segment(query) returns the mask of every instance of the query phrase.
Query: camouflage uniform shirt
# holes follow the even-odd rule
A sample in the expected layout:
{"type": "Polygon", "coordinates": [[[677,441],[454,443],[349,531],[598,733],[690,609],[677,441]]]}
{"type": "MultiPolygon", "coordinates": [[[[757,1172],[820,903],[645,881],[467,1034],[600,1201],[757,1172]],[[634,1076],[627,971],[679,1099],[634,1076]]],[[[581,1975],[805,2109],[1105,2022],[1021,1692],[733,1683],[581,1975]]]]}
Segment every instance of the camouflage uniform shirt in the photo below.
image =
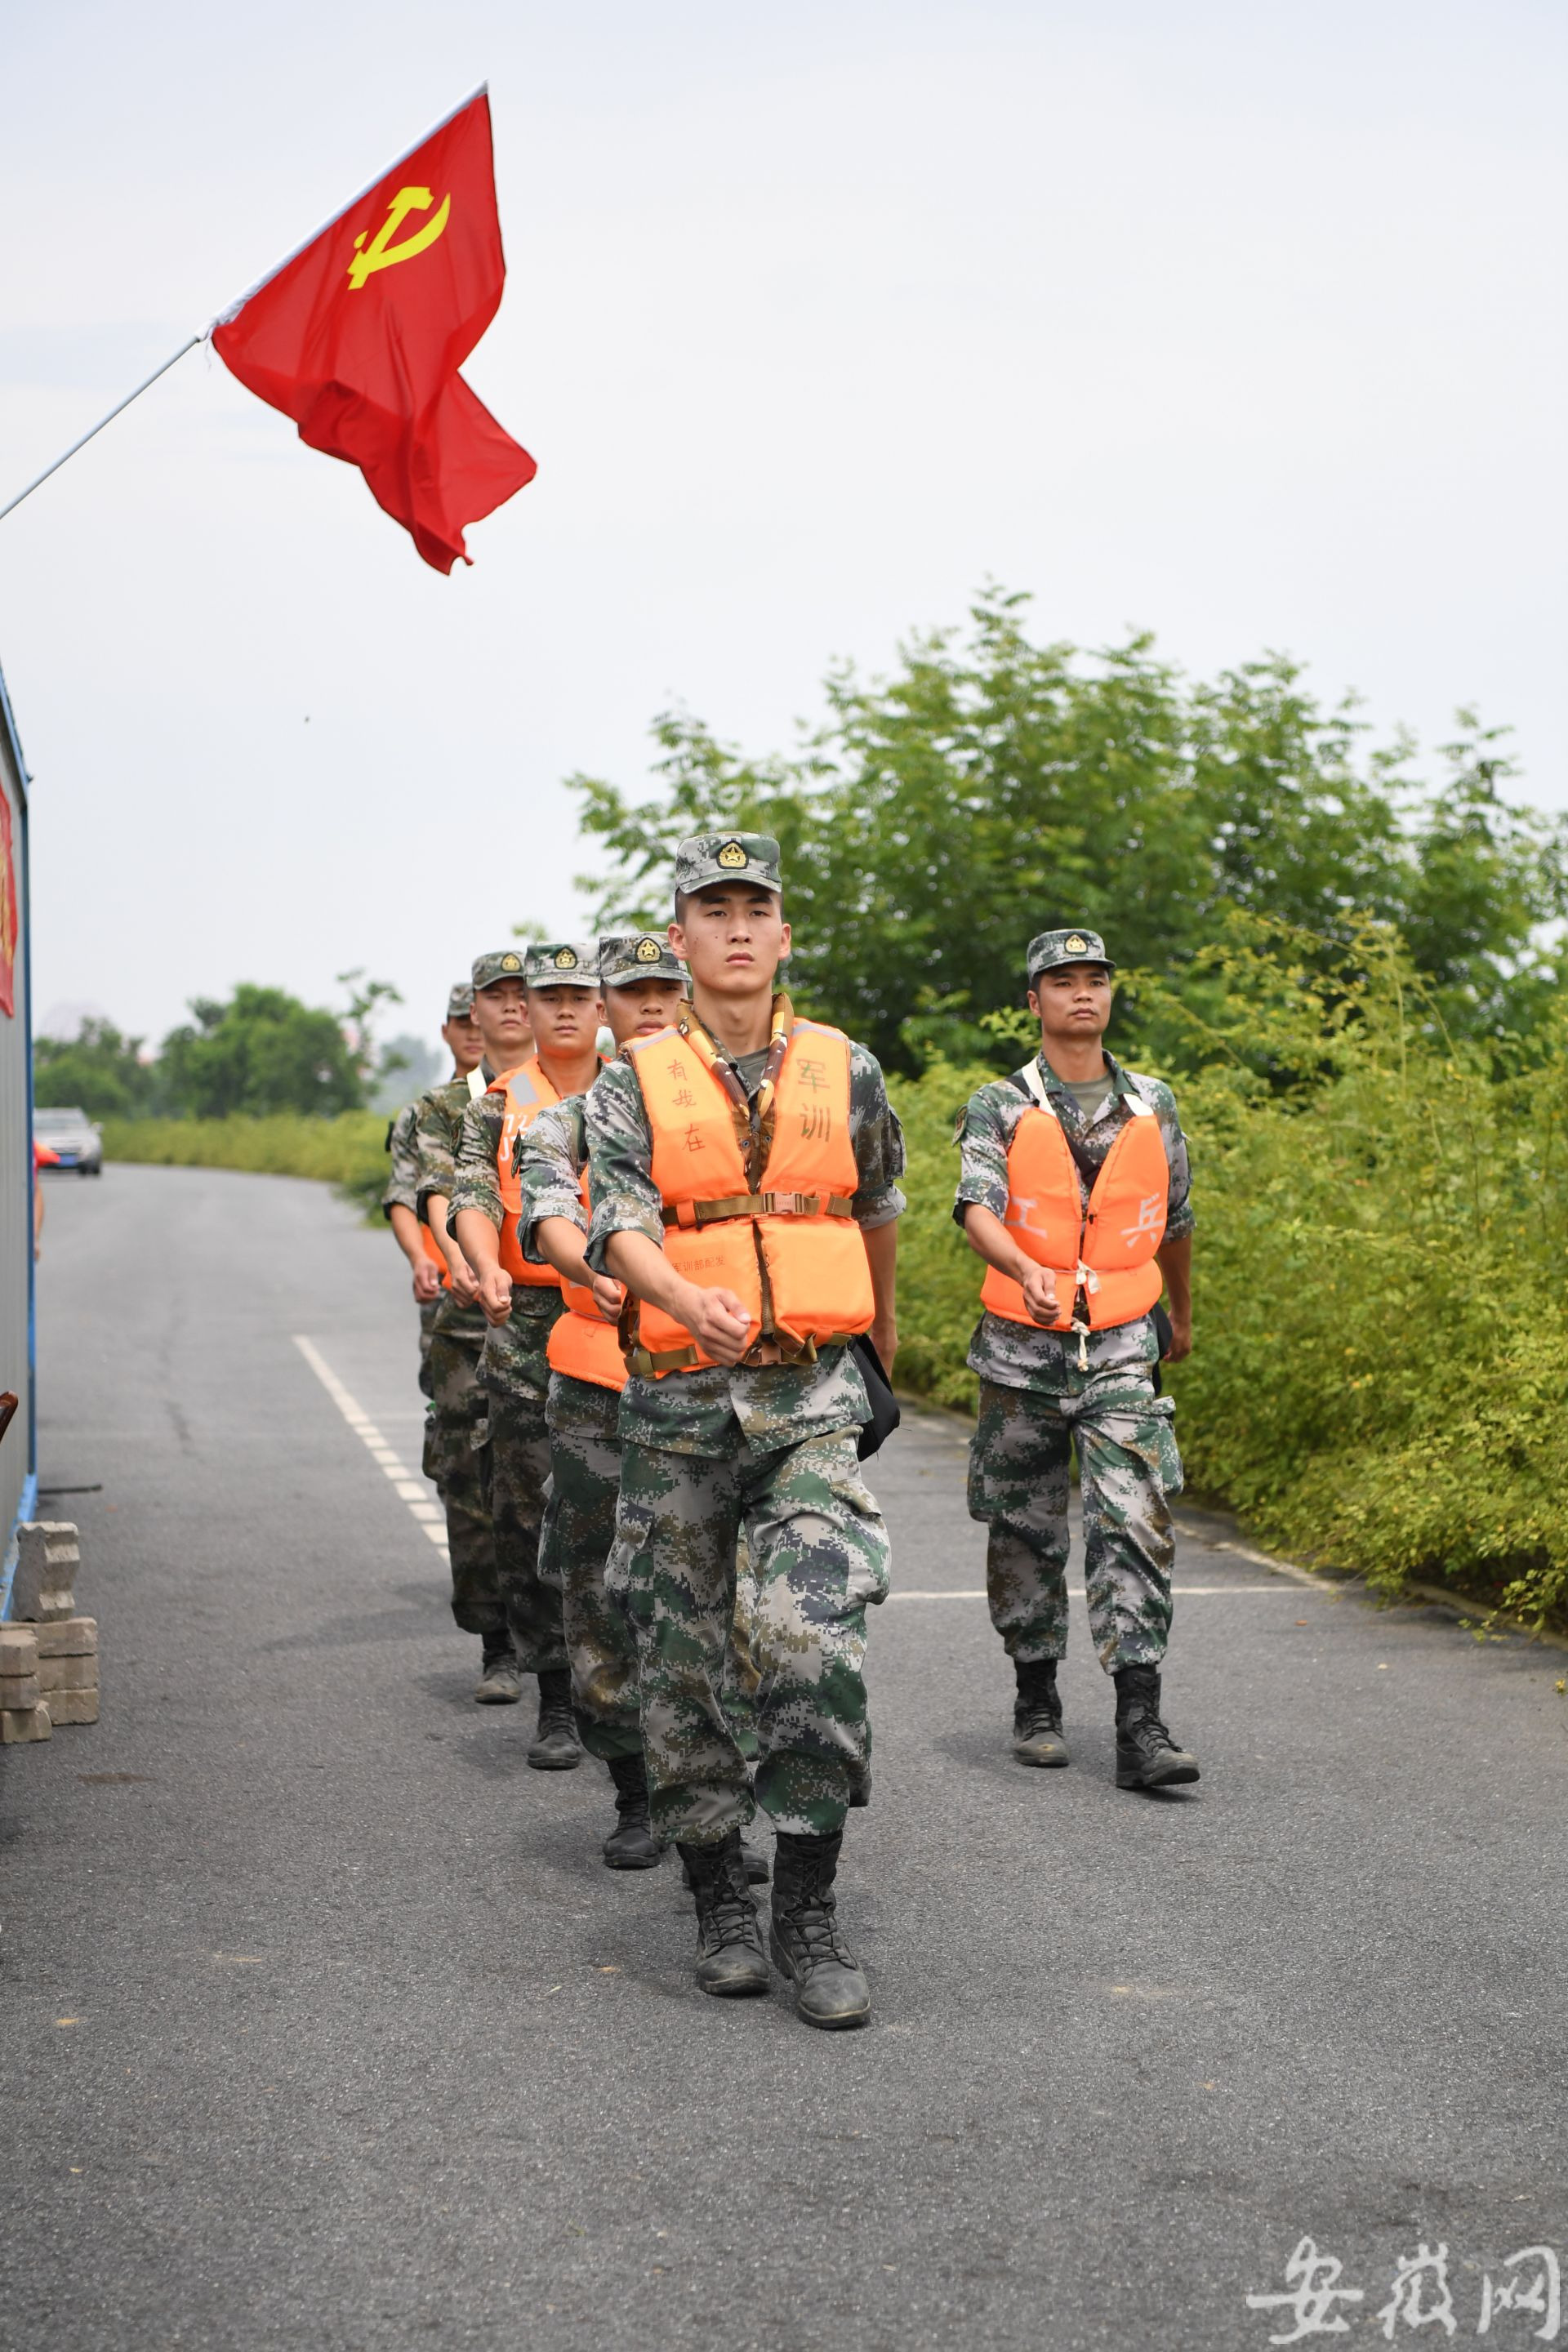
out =
{"type": "MultiPolygon", "coordinates": [[[[633,1376],[622,1395],[620,1433],[623,1443],[718,1459],[732,1458],[744,1444],[773,1450],[868,1421],[869,1412],[860,1374],[847,1349],[825,1349],[815,1364],[710,1367],[653,1380],[633,1376]]],[[[663,1247],[662,1199],[651,1178],[652,1137],[636,1070],[625,1060],[609,1064],[584,1100],[593,1209],[586,1258],[595,1271],[607,1272],[605,1246],[616,1232],[638,1232],[663,1247]]],[[[858,1177],[852,1213],[865,1230],[896,1220],[907,1204],[898,1181],[905,1168],[904,1137],[875,1056],[851,1042],[849,1130],[858,1177]]],[[[761,1055],[732,1061],[752,1099],[753,1139],[761,1055]]]]}
{"type": "MultiPolygon", "coordinates": [[[[550,1329],[563,1308],[559,1285],[535,1287],[514,1283],[509,1324],[490,1328],[486,1346],[486,1384],[503,1387],[518,1395],[543,1398],[550,1381],[547,1349],[550,1329]]],[[[473,1210],[484,1214],[499,1231],[505,1218],[497,1170],[506,1109],[504,1095],[489,1090],[467,1103],[459,1129],[450,1200],[449,1230],[459,1211],[473,1210]]]]}
{"type": "Polygon", "coordinates": [[[388,1181],[381,1198],[384,1214],[395,1206],[405,1207],[417,1216],[419,1204],[417,1150],[416,1137],[418,1104],[413,1102],[400,1110],[388,1128],[386,1149],[390,1160],[388,1181]]]}
{"type": "MultiPolygon", "coordinates": [[[[1090,1120],[1040,1055],[1036,1062],[1075,1159],[1085,1202],[1114,1140],[1131,1118],[1122,1097],[1131,1090],[1142,1097],[1156,1115],[1171,1169],[1165,1240],[1177,1240],[1194,1233],[1188,1153],[1172,1089],[1160,1080],[1124,1068],[1107,1052],[1105,1057],[1113,1089],[1090,1120]]],[[[1008,1200],[1007,1153],[1015,1130],[1033,1100],[1010,1081],[994,1081],[977,1089],[963,1114],[959,1134],[963,1158],[953,1214],[962,1226],[966,1205],[977,1202],[1005,1219],[1008,1200]]],[[[1077,1336],[1019,1324],[985,1311],[974,1331],[967,1361],[981,1378],[1005,1386],[1059,1391],[1065,1385],[1069,1356],[1076,1375],[1079,1346],[1077,1336]]],[[[1090,1372],[1155,1363],[1159,1353],[1151,1316],[1089,1335],[1086,1345],[1090,1372]]]]}

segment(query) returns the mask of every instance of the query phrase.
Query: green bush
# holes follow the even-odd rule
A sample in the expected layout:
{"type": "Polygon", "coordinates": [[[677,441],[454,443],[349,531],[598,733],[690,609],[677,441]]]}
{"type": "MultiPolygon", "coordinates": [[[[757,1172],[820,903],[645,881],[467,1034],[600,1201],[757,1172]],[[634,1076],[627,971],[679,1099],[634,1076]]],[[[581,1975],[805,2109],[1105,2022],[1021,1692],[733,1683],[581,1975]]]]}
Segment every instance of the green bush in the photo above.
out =
{"type": "Polygon", "coordinates": [[[350,1111],[330,1118],[290,1113],[212,1119],[110,1118],[103,1125],[105,1157],[110,1160],[215,1167],[309,1178],[331,1182],[342,1195],[369,1211],[378,1205],[387,1178],[386,1118],[377,1112],[350,1111]]]}
{"type": "MultiPolygon", "coordinates": [[[[1562,1287],[1568,1216],[1568,1020],[1553,1015],[1526,1049],[1457,1045],[1446,1034],[1395,938],[1367,926],[1327,972],[1323,940],[1253,921],[1205,952],[1206,1020],[1145,977],[1141,982],[1180,1039],[1181,1069],[1167,1061],[1193,1150],[1197,1223],[1194,1356],[1170,1375],[1191,1492],[1237,1509],[1263,1538],[1394,1591],[1409,1580],[1445,1581],[1542,1622],[1568,1607],[1568,1324],[1562,1287]]],[[[963,1360],[976,1314],[981,1269],[951,1223],[953,1110],[983,1073],[938,1064],[896,1090],[910,1146],[910,1207],[900,1241],[900,1383],[948,1404],[973,1393],[963,1360]]]]}

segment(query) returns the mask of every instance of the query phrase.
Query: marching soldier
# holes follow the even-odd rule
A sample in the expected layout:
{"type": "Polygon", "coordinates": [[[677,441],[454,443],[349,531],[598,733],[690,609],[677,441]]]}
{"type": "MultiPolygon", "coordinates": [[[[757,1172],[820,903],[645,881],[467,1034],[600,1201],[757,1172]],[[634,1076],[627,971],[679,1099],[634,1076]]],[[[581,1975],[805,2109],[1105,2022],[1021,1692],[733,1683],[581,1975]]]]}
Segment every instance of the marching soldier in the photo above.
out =
{"type": "MultiPolygon", "coordinates": [[[[567,1311],[550,1329],[547,1412],[552,1481],[541,1548],[541,1575],[561,1590],[577,1723],[585,1748],[606,1763],[615,1788],[617,1823],[602,1848],[607,1867],[651,1868],[664,1851],[651,1830],[638,1707],[636,1645],[624,1609],[605,1591],[621,1472],[618,1409],[626,1377],[617,1325],[625,1296],[618,1282],[590,1274],[583,1257],[590,1217],[584,1097],[578,1096],[542,1112],[521,1142],[518,1165],[523,1202],[519,1225],[525,1257],[552,1264],[561,1276],[567,1311]]],[[[608,1023],[617,1047],[668,1028],[683,1010],[687,975],[663,939],[635,933],[600,939],[599,967],[608,1023]]],[[[748,1706],[756,1674],[746,1651],[743,1603],[737,1622],[726,1704],[731,1721],[748,1706]]],[[[742,1847],[749,1879],[764,1881],[768,1867],[761,1853],[742,1847]]]]}
{"type": "MultiPolygon", "coordinates": [[[[391,1163],[382,1204],[395,1238],[413,1271],[413,1292],[420,1315],[419,1387],[427,1399],[431,1395],[429,1357],[436,1314],[441,1293],[451,1282],[445,1257],[418,1213],[417,1100],[401,1109],[387,1129],[386,1149],[391,1163]]],[[[454,1081],[463,1079],[481,1058],[482,1047],[473,1018],[471,984],[457,983],[449,992],[447,1016],[441,1032],[454,1060],[454,1081]]]]}
{"type": "MultiPolygon", "coordinates": [[[[469,1014],[487,1056],[447,1085],[429,1090],[417,1106],[418,1213],[441,1251],[448,1277],[433,1322],[429,1363],[431,1408],[423,1465],[440,1491],[447,1519],[455,1621],[482,1640],[481,1675],[473,1696],[483,1705],[515,1703],[521,1696],[510,1633],[500,1589],[489,1492],[489,1420],[479,1369],[487,1328],[473,1273],[447,1231],[447,1208],[455,1180],[455,1157],[466,1108],[494,1075],[488,1057],[492,1049],[479,1013],[476,992],[482,971],[501,967],[510,950],[479,959],[468,994],[469,1014]]],[[[506,1038],[507,1050],[525,1055],[531,1042],[525,1017],[506,1038]]]]}
{"type": "Polygon", "coordinates": [[[734,833],[689,838],[678,848],[672,948],[689,967],[693,1004],[673,1030],[631,1042],[600,1076],[585,1107],[592,1207],[587,1266],[621,1281],[641,1305],[621,1412],[622,1475],[611,1583],[628,1603],[637,1640],[641,1718],[654,1831],[676,1840],[692,1882],[699,1931],[696,1983],[713,1995],[760,1994],[770,1981],[739,1842],[753,1810],[752,1776],[726,1717],[721,1689],[735,1595],[737,1538],[744,1533],[757,1585],[753,1641],[761,1675],[755,1796],[777,1827],[770,1942],[803,2019],[819,2027],[856,2026],[869,2014],[869,1987],[837,1927],[834,1885],[847,1807],[865,1798],[870,1748],[863,1676],[866,1610],[888,1591],[887,1530],[861,1476],[856,1438],[870,1410],[847,1339],[868,1330],[885,1364],[893,1360],[896,1232],[904,1143],[875,1058],[837,1032],[797,1018],[774,980],[789,947],[776,841],[734,833]]]}
{"type": "Polygon", "coordinates": [[[545,1416],[550,1330],[563,1311],[561,1281],[553,1267],[524,1258],[518,1232],[521,1197],[514,1146],[542,1110],[587,1088],[600,1069],[595,1040],[602,1012],[595,945],[562,942],[529,947],[526,958],[485,959],[485,979],[476,966],[476,1005],[489,1045],[489,1024],[497,1033],[496,1076],[465,1115],[450,1203],[450,1230],[473,1271],[488,1328],[479,1376],[489,1401],[489,1481],[499,1580],[513,1642],[514,1673],[533,1673],[540,1686],[538,1728],[527,1759],[536,1769],[572,1769],[581,1761],[559,1590],[540,1577],[540,1540],[551,1450],[545,1416]],[[500,1048],[506,1024],[529,1024],[533,1050],[521,1056],[500,1048]]]}
{"type": "Polygon", "coordinates": [[[1040,1023],[1040,1053],[1012,1078],[982,1086],[961,1116],[962,1170],[953,1214],[988,1268],[968,1362],[981,1379],[980,1411],[971,1450],[969,1511],[989,1526],[987,1577],[991,1617],[1016,1669],[1014,1754],[1027,1766],[1067,1766],[1056,1666],[1067,1649],[1068,1453],[1076,1442],[1081,1478],[1087,1590],[1092,1637],[1102,1665],[1116,1682],[1117,1786],[1158,1789],[1198,1780],[1197,1759],[1176,1745],[1161,1717],[1161,1666],[1171,1626],[1172,1501],[1183,1484],[1170,1400],[1156,1394],[1156,1306],[1169,1291],[1172,1361],[1191,1352],[1191,1214],[1187,1150],[1170,1087],[1121,1066],[1101,1045],[1112,1006],[1114,968],[1098,934],[1075,928],[1039,934],[1027,950],[1027,1003],[1040,1023]]]}

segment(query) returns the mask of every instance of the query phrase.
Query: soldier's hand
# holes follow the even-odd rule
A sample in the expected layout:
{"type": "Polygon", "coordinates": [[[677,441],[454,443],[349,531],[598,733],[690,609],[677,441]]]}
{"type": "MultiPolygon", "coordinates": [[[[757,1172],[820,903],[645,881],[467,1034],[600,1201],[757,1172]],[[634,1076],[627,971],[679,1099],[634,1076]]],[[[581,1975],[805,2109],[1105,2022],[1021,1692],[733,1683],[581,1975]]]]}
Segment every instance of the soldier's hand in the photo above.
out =
{"type": "Polygon", "coordinates": [[[1172,1342],[1163,1360],[1167,1363],[1175,1363],[1184,1360],[1191,1354],[1193,1346],[1192,1324],[1190,1315],[1184,1318],[1172,1317],[1172,1342]]]}
{"type": "Polygon", "coordinates": [[[478,1281],[477,1295],[487,1322],[495,1327],[507,1323],[511,1309],[512,1278],[503,1268],[496,1266],[487,1269],[478,1281]]]}
{"type": "Polygon", "coordinates": [[[1053,1275],[1049,1268],[1033,1265],[1021,1285],[1026,1307],[1037,1325],[1047,1326],[1058,1321],[1060,1311],[1053,1275]]]}
{"type": "Polygon", "coordinates": [[[590,1286],[595,1305],[601,1316],[608,1322],[617,1322],[624,1304],[625,1293],[623,1286],[606,1275],[594,1275],[590,1286]]]}
{"type": "Polygon", "coordinates": [[[441,1286],[439,1271],[429,1259],[422,1259],[413,1271],[413,1294],[416,1303],[426,1304],[439,1297],[441,1286]]]}
{"type": "Polygon", "coordinates": [[[463,1304],[471,1305],[479,1300],[479,1285],[467,1261],[458,1254],[455,1264],[450,1265],[452,1291],[463,1304]]]}
{"type": "Polygon", "coordinates": [[[735,1295],[722,1288],[705,1288],[690,1286],[690,1296],[679,1317],[705,1351],[720,1365],[731,1366],[739,1361],[750,1341],[752,1324],[746,1308],[735,1295]]]}
{"type": "Polygon", "coordinates": [[[891,1320],[873,1322],[868,1334],[885,1374],[890,1379],[898,1343],[896,1325],[891,1320]]]}

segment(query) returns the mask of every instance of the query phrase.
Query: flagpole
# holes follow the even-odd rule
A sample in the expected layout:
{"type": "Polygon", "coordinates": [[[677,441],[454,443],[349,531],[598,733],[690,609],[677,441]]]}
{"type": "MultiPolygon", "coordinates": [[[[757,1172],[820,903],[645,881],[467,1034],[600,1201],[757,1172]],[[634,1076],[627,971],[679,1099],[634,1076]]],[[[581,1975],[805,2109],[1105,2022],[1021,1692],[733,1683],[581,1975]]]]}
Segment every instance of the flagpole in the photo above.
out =
{"type": "Polygon", "coordinates": [[[0,507],[2,520],[186,354],[209,338],[215,329],[237,317],[238,311],[294,259],[476,100],[488,94],[488,80],[478,85],[376,173],[252,285],[211,320],[200,333],[193,336],[5,505],[0,507]]]}
{"type": "Polygon", "coordinates": [[[0,520],[7,515],[137,398],[204,340],[204,335],[198,334],[190,338],[174,353],[122,399],[0,509],[0,520]]]}

